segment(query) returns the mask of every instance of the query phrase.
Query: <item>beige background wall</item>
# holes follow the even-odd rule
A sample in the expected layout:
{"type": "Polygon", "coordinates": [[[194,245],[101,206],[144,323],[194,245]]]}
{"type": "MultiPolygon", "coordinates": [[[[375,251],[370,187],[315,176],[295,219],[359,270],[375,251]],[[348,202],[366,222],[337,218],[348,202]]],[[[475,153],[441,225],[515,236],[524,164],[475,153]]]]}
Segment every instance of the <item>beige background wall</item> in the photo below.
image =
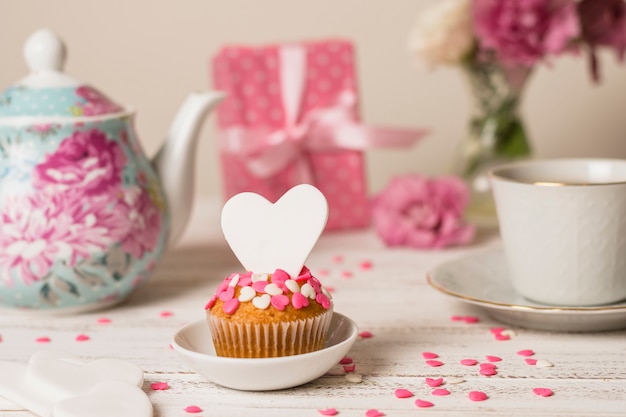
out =
{"type": "MultiPolygon", "coordinates": [[[[147,152],[151,155],[156,151],[177,108],[189,91],[209,89],[208,60],[224,43],[263,43],[339,36],[353,39],[357,45],[363,119],[369,123],[430,127],[433,133],[410,152],[384,151],[368,152],[368,174],[372,193],[380,190],[394,174],[413,172],[435,175],[445,173],[465,126],[469,103],[464,84],[456,70],[444,67],[432,72],[415,68],[406,50],[407,36],[418,11],[437,0],[221,0],[119,0],[97,1],[60,0],[0,0],[0,86],[5,87],[25,75],[26,68],[21,53],[23,42],[32,31],[45,26],[62,35],[69,50],[67,72],[93,84],[115,100],[138,109],[136,127],[147,152]]],[[[613,56],[605,53],[602,57],[603,83],[599,86],[592,86],[587,73],[586,60],[581,57],[562,58],[536,71],[527,91],[523,109],[536,152],[539,157],[573,156],[626,157],[626,68],[617,65],[613,56]]],[[[214,121],[212,117],[205,123],[198,155],[197,189],[203,196],[220,194],[221,189],[216,155],[214,121]]]]}

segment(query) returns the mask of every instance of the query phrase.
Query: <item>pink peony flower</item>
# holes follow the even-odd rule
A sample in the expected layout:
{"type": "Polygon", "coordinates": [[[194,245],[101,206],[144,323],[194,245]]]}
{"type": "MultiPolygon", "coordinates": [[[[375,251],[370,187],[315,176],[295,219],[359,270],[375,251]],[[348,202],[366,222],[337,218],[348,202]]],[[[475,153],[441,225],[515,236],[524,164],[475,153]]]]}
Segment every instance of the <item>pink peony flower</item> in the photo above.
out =
{"type": "Polygon", "coordinates": [[[47,155],[44,161],[36,166],[33,175],[33,185],[37,188],[44,190],[49,188],[54,191],[80,190],[87,195],[101,194],[107,192],[112,188],[121,186],[121,175],[126,159],[121,147],[114,140],[109,140],[103,132],[96,129],[74,133],[62,141],[55,152],[47,155]]]}
{"type": "Polygon", "coordinates": [[[580,33],[579,22],[575,3],[571,0],[473,0],[473,17],[476,34],[481,48],[495,53],[496,57],[505,65],[520,65],[530,67],[548,55],[563,53],[580,33]]]}
{"type": "Polygon", "coordinates": [[[454,177],[444,177],[431,179],[416,175],[408,175],[395,178],[381,193],[374,198],[372,210],[373,224],[378,234],[388,246],[408,246],[418,248],[442,248],[453,245],[466,244],[473,239],[475,230],[473,226],[463,222],[463,211],[468,202],[468,191],[464,181],[454,177]]]}
{"type": "Polygon", "coordinates": [[[56,260],[62,259],[70,266],[74,265],[79,257],[84,258],[90,256],[93,251],[104,250],[127,234],[127,219],[119,211],[111,210],[110,200],[103,198],[94,199],[85,197],[82,193],[74,191],[63,193],[50,193],[42,192],[27,196],[14,196],[5,200],[0,215],[0,275],[7,285],[12,285],[14,277],[12,270],[27,285],[43,278],[56,260]]]}
{"type": "Polygon", "coordinates": [[[100,92],[94,88],[89,86],[81,86],[76,89],[77,95],[85,100],[85,103],[78,103],[77,107],[81,108],[83,116],[95,116],[99,115],[119,112],[123,110],[123,108],[113,102],[100,92]]]}
{"type": "Polygon", "coordinates": [[[162,227],[160,210],[151,198],[149,192],[142,188],[137,187],[125,190],[123,199],[124,203],[125,218],[127,219],[129,229],[127,234],[123,237],[122,244],[122,249],[130,254],[137,259],[141,259],[146,251],[151,251],[156,248],[162,227]]]}
{"type": "Polygon", "coordinates": [[[608,47],[615,50],[620,61],[623,60],[626,49],[626,3],[622,0],[583,0],[577,5],[579,10],[583,41],[589,45],[590,53],[590,62],[592,77],[595,82],[599,81],[599,72],[598,63],[596,55],[596,48],[602,46],[608,47]]]}

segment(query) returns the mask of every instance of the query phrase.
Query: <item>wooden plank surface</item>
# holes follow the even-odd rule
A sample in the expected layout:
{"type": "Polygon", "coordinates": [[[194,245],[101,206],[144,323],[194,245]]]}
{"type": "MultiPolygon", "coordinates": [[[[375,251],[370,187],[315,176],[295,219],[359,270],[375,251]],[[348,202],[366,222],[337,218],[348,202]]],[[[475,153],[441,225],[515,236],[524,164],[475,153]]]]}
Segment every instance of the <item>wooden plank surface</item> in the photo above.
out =
{"type": "MultiPolygon", "coordinates": [[[[216,205],[197,205],[194,219],[183,244],[168,253],[148,283],[137,290],[124,304],[109,310],[67,317],[34,317],[3,313],[0,317],[0,359],[26,362],[33,353],[43,348],[61,349],[90,360],[105,357],[121,358],[140,366],[145,372],[144,388],[154,406],[156,417],[192,416],[183,410],[189,404],[203,408],[202,416],[319,416],[318,409],[336,408],[341,416],[364,416],[367,410],[376,409],[388,416],[418,415],[459,416],[626,416],[626,331],[575,334],[539,331],[503,325],[517,333],[510,341],[496,341],[489,329],[502,325],[477,308],[449,298],[430,288],[425,281],[425,273],[445,261],[500,246],[496,233],[482,233],[474,245],[440,251],[421,251],[385,248],[371,230],[324,234],[309,259],[308,266],[325,284],[334,288],[335,310],[354,319],[361,330],[370,331],[374,337],[358,340],[350,353],[363,380],[359,383],[347,382],[342,365],[337,365],[324,376],[304,386],[275,392],[241,392],[217,386],[198,375],[169,346],[172,335],[183,323],[204,317],[203,306],[224,276],[240,267],[219,233],[216,205]],[[478,366],[461,366],[461,359],[473,358],[485,363],[485,355],[499,356],[497,375],[490,377],[480,375],[478,366]],[[435,396],[425,382],[426,377],[462,377],[466,382],[441,386],[451,391],[449,396],[435,396]],[[554,367],[541,368],[528,365],[517,352],[522,349],[533,349],[535,359],[547,359],[554,367]],[[444,365],[437,368],[426,366],[422,352],[436,352],[444,365]],[[484,391],[490,397],[485,402],[473,402],[467,398],[471,390],[484,391]],[[397,388],[407,388],[415,394],[413,398],[399,399],[393,395],[397,388]],[[552,388],[554,395],[546,398],[535,395],[532,390],[538,387],[552,388]],[[467,323],[450,319],[455,315],[479,317],[478,323],[467,323]],[[153,392],[150,382],[167,381],[170,389],[153,392]],[[434,402],[433,408],[419,409],[414,405],[417,398],[434,402]],[[44,346],[34,341],[41,336],[50,336],[51,342],[44,346]],[[74,339],[79,334],[88,334],[89,340],[80,343],[74,339]],[[373,267],[367,271],[360,267],[361,261],[370,261],[373,267]],[[100,317],[110,318],[111,324],[98,324],[100,317]]],[[[0,415],[10,417],[28,417],[33,415],[4,399],[0,399],[0,415]]]]}

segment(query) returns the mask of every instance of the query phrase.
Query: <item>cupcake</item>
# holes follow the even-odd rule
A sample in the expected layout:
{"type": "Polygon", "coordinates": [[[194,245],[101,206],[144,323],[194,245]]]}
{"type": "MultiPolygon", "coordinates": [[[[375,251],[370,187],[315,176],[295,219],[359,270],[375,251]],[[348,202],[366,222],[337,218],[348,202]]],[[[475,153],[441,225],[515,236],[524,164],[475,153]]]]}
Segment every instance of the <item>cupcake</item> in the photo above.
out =
{"type": "Polygon", "coordinates": [[[205,307],[208,324],[211,332],[217,356],[244,358],[266,358],[301,354],[323,349],[332,316],[333,306],[330,294],[310,272],[307,268],[303,267],[298,277],[291,277],[285,270],[277,269],[272,274],[247,272],[242,274],[234,273],[225,278],[205,307]]]}

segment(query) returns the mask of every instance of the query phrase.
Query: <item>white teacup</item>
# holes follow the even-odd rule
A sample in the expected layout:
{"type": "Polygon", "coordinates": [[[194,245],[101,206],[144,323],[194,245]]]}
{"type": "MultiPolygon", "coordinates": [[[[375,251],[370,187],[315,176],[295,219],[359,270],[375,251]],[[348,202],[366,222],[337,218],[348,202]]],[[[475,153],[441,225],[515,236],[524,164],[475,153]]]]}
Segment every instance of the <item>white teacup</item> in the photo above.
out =
{"type": "Polygon", "coordinates": [[[602,159],[555,159],[520,162],[497,167],[490,172],[489,176],[496,205],[502,239],[513,285],[518,293],[537,302],[555,305],[584,306],[607,304],[626,299],[626,160],[602,159]]]}

